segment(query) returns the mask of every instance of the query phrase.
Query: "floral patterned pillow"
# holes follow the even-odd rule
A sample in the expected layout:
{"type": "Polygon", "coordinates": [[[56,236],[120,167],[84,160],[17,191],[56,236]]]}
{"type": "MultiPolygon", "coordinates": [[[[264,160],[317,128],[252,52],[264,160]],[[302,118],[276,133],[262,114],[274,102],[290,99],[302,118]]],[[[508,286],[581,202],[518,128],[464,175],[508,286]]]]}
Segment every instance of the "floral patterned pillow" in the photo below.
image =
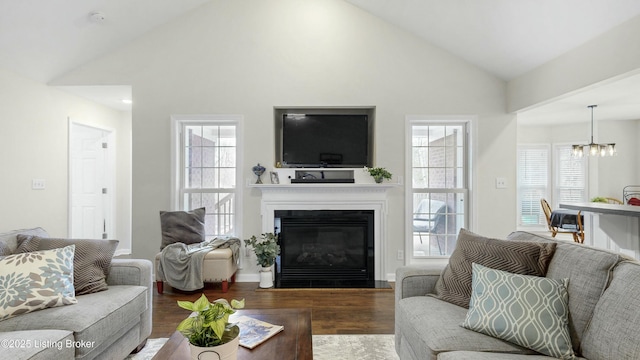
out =
{"type": "Polygon", "coordinates": [[[73,282],[73,264],[75,245],[71,245],[63,248],[10,255],[0,259],[0,321],[22,314],[42,309],[77,303],[73,282]]]}

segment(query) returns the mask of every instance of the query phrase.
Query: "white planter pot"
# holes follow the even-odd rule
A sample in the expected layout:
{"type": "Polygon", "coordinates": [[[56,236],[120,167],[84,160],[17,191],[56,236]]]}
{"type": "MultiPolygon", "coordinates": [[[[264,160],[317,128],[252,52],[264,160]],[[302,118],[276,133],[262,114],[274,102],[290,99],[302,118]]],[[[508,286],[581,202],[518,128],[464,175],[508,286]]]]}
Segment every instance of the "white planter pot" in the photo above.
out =
{"type": "Polygon", "coordinates": [[[239,343],[239,335],[232,340],[224,344],[218,346],[208,347],[201,347],[190,344],[191,354],[191,360],[237,360],[237,355],[239,343]]]}
{"type": "Polygon", "coordinates": [[[274,286],[273,280],[273,276],[272,267],[261,267],[259,274],[260,276],[260,280],[259,287],[262,288],[270,288],[274,286]]]}

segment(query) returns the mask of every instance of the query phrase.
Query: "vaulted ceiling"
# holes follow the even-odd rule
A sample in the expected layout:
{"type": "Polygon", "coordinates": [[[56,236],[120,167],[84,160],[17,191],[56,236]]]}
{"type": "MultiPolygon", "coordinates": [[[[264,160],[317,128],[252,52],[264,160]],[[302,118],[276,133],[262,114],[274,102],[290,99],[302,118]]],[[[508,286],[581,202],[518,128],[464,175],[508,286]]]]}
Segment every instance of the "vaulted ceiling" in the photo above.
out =
{"type": "MultiPolygon", "coordinates": [[[[458,56],[506,81],[519,76],[535,68],[640,14],[640,0],[393,0],[344,0],[458,56]]],[[[4,0],[0,0],[0,67],[40,82],[46,83],[137,38],[143,34],[212,0],[4,0]]],[[[96,94],[101,90],[94,88],[96,94]]]]}
{"type": "Polygon", "coordinates": [[[634,0],[478,0],[346,0],[381,18],[401,27],[505,80],[513,79],[541,65],[640,14],[640,1],[634,0]]]}

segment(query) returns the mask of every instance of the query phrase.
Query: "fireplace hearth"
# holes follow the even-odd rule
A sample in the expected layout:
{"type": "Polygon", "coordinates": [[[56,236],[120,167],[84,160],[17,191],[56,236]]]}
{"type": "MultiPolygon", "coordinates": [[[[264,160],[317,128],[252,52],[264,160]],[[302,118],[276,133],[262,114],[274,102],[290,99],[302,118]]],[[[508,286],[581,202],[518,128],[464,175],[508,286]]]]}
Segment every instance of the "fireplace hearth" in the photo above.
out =
{"type": "Polygon", "coordinates": [[[276,287],[286,288],[299,287],[380,287],[380,281],[375,281],[374,270],[374,211],[370,210],[276,210],[274,216],[275,226],[279,234],[281,253],[276,262],[276,287]]]}

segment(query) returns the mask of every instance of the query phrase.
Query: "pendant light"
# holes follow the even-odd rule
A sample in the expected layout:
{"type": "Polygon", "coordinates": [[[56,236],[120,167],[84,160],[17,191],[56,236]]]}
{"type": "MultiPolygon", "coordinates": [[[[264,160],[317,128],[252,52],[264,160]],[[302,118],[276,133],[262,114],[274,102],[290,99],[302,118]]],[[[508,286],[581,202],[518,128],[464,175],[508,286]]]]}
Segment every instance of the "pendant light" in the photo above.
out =
{"type": "Polygon", "coordinates": [[[579,145],[572,145],[572,153],[574,156],[581,157],[585,155],[590,156],[598,156],[602,157],[615,155],[616,153],[615,143],[611,143],[601,144],[594,143],[593,132],[594,127],[593,110],[598,105],[590,105],[587,107],[591,109],[591,140],[589,144],[579,145]]]}

